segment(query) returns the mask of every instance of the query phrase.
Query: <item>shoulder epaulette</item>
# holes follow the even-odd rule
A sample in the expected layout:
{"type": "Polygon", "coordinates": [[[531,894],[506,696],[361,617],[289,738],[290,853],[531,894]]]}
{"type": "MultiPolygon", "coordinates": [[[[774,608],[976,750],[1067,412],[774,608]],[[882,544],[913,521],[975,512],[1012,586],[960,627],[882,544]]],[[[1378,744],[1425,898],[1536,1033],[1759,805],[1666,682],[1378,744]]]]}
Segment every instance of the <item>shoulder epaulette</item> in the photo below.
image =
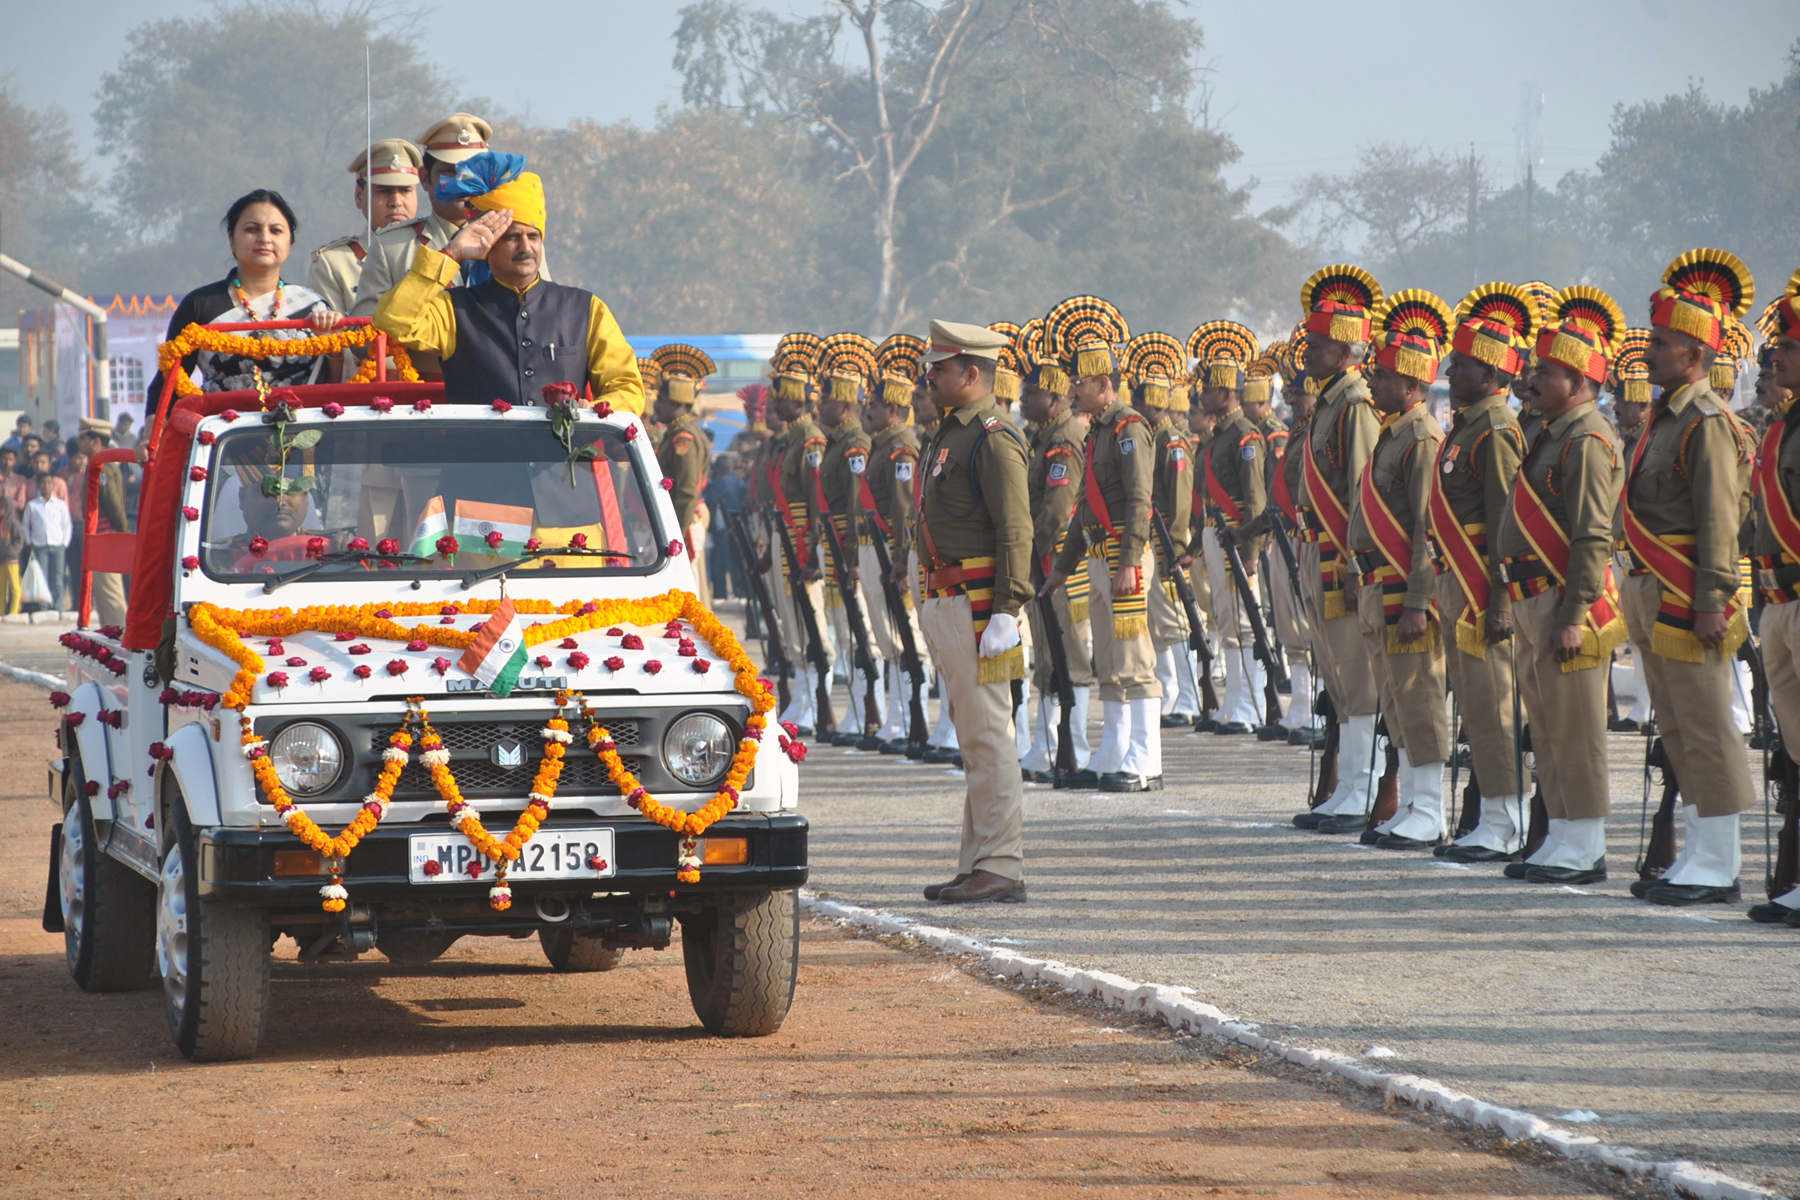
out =
{"type": "Polygon", "coordinates": [[[1122,435],[1127,426],[1136,423],[1147,423],[1142,415],[1133,410],[1128,410],[1115,424],[1113,431],[1116,436],[1122,435]]]}
{"type": "Polygon", "coordinates": [[[983,426],[990,431],[996,428],[1000,425],[1000,418],[991,414],[981,417],[983,426]]]}
{"type": "Polygon", "coordinates": [[[312,260],[316,261],[325,251],[347,245],[357,249],[356,236],[352,234],[343,236],[328,242],[314,250],[311,254],[312,260]]]}
{"type": "Polygon", "coordinates": [[[1265,435],[1253,428],[1240,437],[1238,444],[1240,447],[1251,442],[1259,442],[1266,441],[1265,435]]]}

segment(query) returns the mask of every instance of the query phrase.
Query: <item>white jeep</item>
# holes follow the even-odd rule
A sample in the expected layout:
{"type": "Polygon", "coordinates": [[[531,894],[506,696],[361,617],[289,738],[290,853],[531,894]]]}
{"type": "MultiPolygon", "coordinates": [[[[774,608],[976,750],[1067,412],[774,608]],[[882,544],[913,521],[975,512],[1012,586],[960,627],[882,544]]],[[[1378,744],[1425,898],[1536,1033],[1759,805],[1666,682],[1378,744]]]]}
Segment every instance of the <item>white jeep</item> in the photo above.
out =
{"type": "MultiPolygon", "coordinates": [[[[61,805],[44,926],[64,932],[70,972],[86,991],[163,985],[174,1041],[188,1058],[220,1061],[254,1054],[266,1019],[271,946],[287,934],[305,964],[378,950],[396,963],[429,963],[463,935],[536,937],[553,969],[608,971],[628,948],[667,946],[678,920],[691,999],[704,1027],[724,1036],[774,1033],[792,1001],[798,950],[797,888],[807,880],[807,821],[797,813],[797,747],[772,724],[758,742],[752,697],[694,620],[664,621],[695,580],[649,439],[635,416],[586,410],[558,430],[542,407],[443,406],[440,385],[388,383],[295,388],[278,423],[253,392],[192,396],[175,403],[145,481],[139,534],[91,533],[88,567],[136,563],[133,605],[162,604],[143,584],[147,561],[172,575],[172,618],[148,638],[88,621],[73,634],[51,794],[61,805]],[[503,597],[519,609],[518,630],[582,615],[599,626],[532,645],[508,695],[461,667],[466,643],[503,597]],[[549,813],[499,879],[443,795],[421,713],[463,801],[500,840],[528,808],[548,746],[568,738],[549,813]],[[346,856],[308,847],[275,801],[293,804],[330,837],[367,813],[380,819],[346,856]],[[701,810],[747,767],[734,807],[694,838],[647,818],[701,810]],[[632,600],[663,605],[651,624],[606,619],[632,600]],[[404,726],[412,743],[385,797],[381,773],[404,726]],[[623,794],[606,752],[640,785],[623,794]],[[590,745],[589,728],[604,726],[616,748],[590,745]],[[179,516],[149,511],[179,491],[179,516]],[[569,733],[550,732],[560,695],[569,733]],[[417,636],[371,636],[400,625],[417,636]]],[[[155,628],[163,614],[134,611],[126,629],[155,628]]]]}

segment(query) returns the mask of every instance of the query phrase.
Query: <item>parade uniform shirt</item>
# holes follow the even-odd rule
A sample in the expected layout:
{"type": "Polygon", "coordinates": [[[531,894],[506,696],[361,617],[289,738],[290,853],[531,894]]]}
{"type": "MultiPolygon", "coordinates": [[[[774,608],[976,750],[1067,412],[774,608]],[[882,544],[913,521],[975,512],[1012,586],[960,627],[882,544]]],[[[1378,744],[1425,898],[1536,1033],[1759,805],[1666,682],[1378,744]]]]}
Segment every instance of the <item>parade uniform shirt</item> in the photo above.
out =
{"type": "Polygon", "coordinates": [[[1033,515],[1033,557],[1047,572],[1067,530],[1084,488],[1084,427],[1073,411],[1065,410],[1040,430],[1033,443],[1033,454],[1028,473],[1029,508],[1033,515]]]}
{"type": "Polygon", "coordinates": [[[888,539],[891,562],[904,562],[911,547],[911,519],[915,508],[920,447],[917,434],[912,426],[895,424],[870,438],[868,466],[861,481],[867,489],[869,511],[875,515],[878,526],[888,539]]]}
{"type": "Polygon", "coordinates": [[[1211,506],[1216,506],[1224,513],[1227,524],[1237,531],[1237,538],[1247,560],[1253,562],[1260,551],[1259,538],[1269,527],[1265,436],[1240,408],[1234,408],[1219,417],[1203,457],[1198,492],[1208,506],[1206,520],[1212,523],[1211,506]]]}
{"type": "Polygon", "coordinates": [[[658,462],[664,476],[672,482],[670,497],[676,513],[678,528],[686,532],[694,522],[697,503],[705,487],[708,455],[704,436],[694,416],[689,411],[671,421],[657,452],[658,462]]]}
{"type": "MultiPolygon", "coordinates": [[[[1412,611],[1429,611],[1435,603],[1436,577],[1429,540],[1424,534],[1432,471],[1443,434],[1427,405],[1421,402],[1383,421],[1366,469],[1374,494],[1410,541],[1410,562],[1405,564],[1404,609],[1412,611]]],[[[1358,500],[1350,515],[1349,544],[1364,575],[1372,574],[1377,563],[1387,564],[1373,529],[1379,514],[1366,511],[1360,486],[1358,500]]]]}
{"type": "Polygon", "coordinates": [[[559,381],[590,386],[594,400],[637,415],[645,411],[643,388],[634,353],[607,306],[594,295],[540,278],[520,292],[493,278],[473,288],[453,287],[460,265],[442,253],[421,247],[402,282],[382,298],[374,317],[377,326],[409,348],[436,355],[442,360],[448,402],[487,404],[497,397],[518,404],[540,404],[542,387],[559,381]]]}
{"type": "MultiPolygon", "coordinates": [[[[1510,607],[1499,555],[1489,552],[1508,510],[1512,488],[1525,448],[1523,433],[1503,391],[1455,411],[1450,432],[1439,453],[1437,483],[1456,522],[1466,530],[1477,551],[1482,554],[1489,587],[1487,611],[1506,612],[1510,607]]],[[[1436,531],[1440,558],[1450,531],[1436,531]]]]}
{"type": "MultiPolygon", "coordinates": [[[[1034,593],[1028,576],[1032,537],[1025,447],[994,399],[990,396],[946,413],[920,460],[924,470],[916,545],[928,572],[928,590],[938,592],[936,572],[942,568],[991,561],[991,611],[1015,616],[1034,593]]],[[[982,614],[977,612],[977,623],[986,624],[982,614]]]]}
{"type": "Polygon", "coordinates": [[[831,432],[827,439],[820,472],[820,484],[826,507],[835,523],[847,555],[854,561],[856,548],[861,544],[856,516],[861,510],[861,482],[869,471],[871,439],[857,418],[847,415],[831,432]]]}
{"type": "Polygon", "coordinates": [[[363,236],[349,235],[337,239],[313,251],[306,285],[322,297],[333,311],[349,315],[355,305],[357,289],[367,252],[363,236]]]}
{"type": "MultiPolygon", "coordinates": [[[[1611,549],[1612,514],[1620,492],[1623,463],[1613,430],[1594,404],[1585,402],[1543,427],[1523,458],[1516,486],[1531,486],[1570,541],[1569,561],[1556,618],[1561,624],[1580,625],[1586,620],[1590,606],[1602,596],[1611,549]]],[[[1503,560],[1536,558],[1533,548],[1509,505],[1491,552],[1503,560]]]]}
{"type": "Polygon", "coordinates": [[[790,426],[790,433],[778,474],[778,482],[787,506],[787,516],[797,549],[805,563],[812,563],[812,552],[818,532],[814,524],[817,518],[817,481],[823,462],[826,439],[808,415],[803,415],[790,426]]]}
{"type": "Polygon", "coordinates": [[[1153,475],[1153,503],[1168,524],[1173,544],[1179,549],[1188,542],[1193,514],[1193,455],[1190,441],[1165,414],[1154,427],[1155,467],[1153,475]]]}
{"type": "Polygon", "coordinates": [[[1118,562],[1130,566],[1141,561],[1150,540],[1150,515],[1155,471],[1153,430],[1142,416],[1118,399],[1092,420],[1086,444],[1084,490],[1070,525],[1070,532],[1055,567],[1066,574],[1073,572],[1090,545],[1097,549],[1111,538],[1119,542],[1118,562]]]}

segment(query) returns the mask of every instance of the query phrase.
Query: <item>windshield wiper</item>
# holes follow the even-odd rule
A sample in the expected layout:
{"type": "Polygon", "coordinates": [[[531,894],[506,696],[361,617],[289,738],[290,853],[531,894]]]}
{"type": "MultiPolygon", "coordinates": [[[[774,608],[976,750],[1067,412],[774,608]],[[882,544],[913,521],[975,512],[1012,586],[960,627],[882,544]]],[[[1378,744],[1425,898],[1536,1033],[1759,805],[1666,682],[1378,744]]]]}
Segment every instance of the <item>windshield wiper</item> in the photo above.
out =
{"type": "Polygon", "coordinates": [[[311,563],[296,571],[271,578],[263,584],[264,594],[270,594],[286,584],[302,580],[322,570],[325,566],[340,562],[366,563],[372,561],[396,566],[412,563],[430,563],[431,558],[407,553],[385,553],[373,550],[346,550],[325,553],[311,563]]]}
{"type": "Polygon", "coordinates": [[[541,558],[553,556],[595,556],[633,561],[635,555],[626,553],[571,546],[559,548],[542,547],[510,562],[465,573],[462,579],[461,590],[466,591],[481,583],[541,558]]]}

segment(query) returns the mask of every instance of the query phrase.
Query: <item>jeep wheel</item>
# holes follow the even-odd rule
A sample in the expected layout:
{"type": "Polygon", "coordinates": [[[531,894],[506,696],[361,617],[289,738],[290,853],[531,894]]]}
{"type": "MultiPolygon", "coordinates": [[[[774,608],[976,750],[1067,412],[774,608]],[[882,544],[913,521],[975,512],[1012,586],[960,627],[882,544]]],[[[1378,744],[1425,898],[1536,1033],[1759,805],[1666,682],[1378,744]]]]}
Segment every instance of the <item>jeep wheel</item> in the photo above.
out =
{"type": "Polygon", "coordinates": [[[448,933],[433,933],[422,930],[400,930],[391,932],[383,930],[377,934],[376,947],[391,962],[397,965],[424,965],[436,961],[458,940],[459,935],[448,933]]]}
{"type": "Polygon", "coordinates": [[[155,889],[147,880],[102,850],[94,826],[90,804],[74,771],[70,771],[65,786],[65,812],[57,866],[57,882],[69,974],[83,990],[94,992],[118,992],[150,987],[157,979],[155,956],[155,889]]]}
{"type": "Polygon", "coordinates": [[[270,932],[266,910],[255,908],[231,908],[200,897],[199,890],[197,839],[178,794],[169,808],[173,839],[164,856],[157,892],[156,917],[156,958],[161,972],[170,1027],[178,1049],[190,1060],[223,1061],[253,1057],[263,1029],[268,1000],[270,932]]]}
{"type": "Polygon", "coordinates": [[[609,947],[602,937],[577,934],[571,928],[539,928],[540,947],[551,966],[558,972],[601,972],[614,970],[622,961],[625,951],[620,947],[609,947]]]}
{"type": "Polygon", "coordinates": [[[682,947],[691,1002],[705,1029],[718,1036],[765,1036],[777,1032],[787,1014],[795,990],[799,944],[799,922],[795,891],[723,893],[702,912],[682,918],[682,947]]]}

